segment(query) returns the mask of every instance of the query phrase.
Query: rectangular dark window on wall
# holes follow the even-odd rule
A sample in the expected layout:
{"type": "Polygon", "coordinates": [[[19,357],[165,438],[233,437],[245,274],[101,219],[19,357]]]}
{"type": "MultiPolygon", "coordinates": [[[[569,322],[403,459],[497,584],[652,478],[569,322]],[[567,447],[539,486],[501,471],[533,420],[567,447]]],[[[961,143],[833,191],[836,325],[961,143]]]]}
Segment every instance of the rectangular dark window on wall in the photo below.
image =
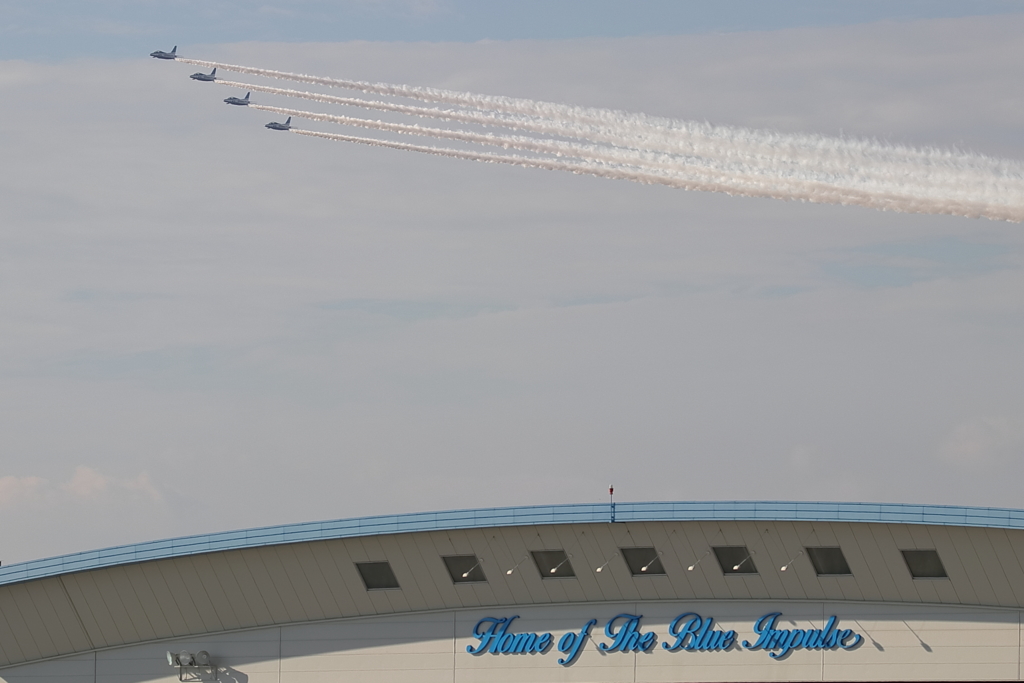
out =
{"type": "Polygon", "coordinates": [[[727,575],[758,574],[751,551],[745,546],[718,546],[712,548],[723,573],[727,575]]]}
{"type": "Polygon", "coordinates": [[[564,550],[546,550],[544,551],[532,551],[531,554],[535,564],[540,574],[543,579],[552,578],[567,578],[576,576],[569,558],[564,550]]]}
{"type": "Polygon", "coordinates": [[[818,576],[845,576],[853,574],[840,547],[807,547],[805,549],[812,564],[818,576]]]}
{"type": "Polygon", "coordinates": [[[631,548],[620,548],[620,551],[633,576],[642,576],[665,575],[665,571],[660,559],[660,555],[654,547],[633,547],[631,548]]]}
{"type": "Polygon", "coordinates": [[[362,579],[367,590],[397,589],[400,588],[399,584],[388,561],[382,561],[380,562],[366,562],[356,563],[356,567],[362,579]]]}
{"type": "Polygon", "coordinates": [[[482,567],[482,561],[474,555],[459,555],[455,556],[446,556],[442,557],[453,583],[473,583],[486,582],[487,580],[482,567]]]}
{"type": "Polygon", "coordinates": [[[913,578],[917,579],[922,578],[948,578],[947,574],[936,550],[901,550],[907,566],[913,578]]]}

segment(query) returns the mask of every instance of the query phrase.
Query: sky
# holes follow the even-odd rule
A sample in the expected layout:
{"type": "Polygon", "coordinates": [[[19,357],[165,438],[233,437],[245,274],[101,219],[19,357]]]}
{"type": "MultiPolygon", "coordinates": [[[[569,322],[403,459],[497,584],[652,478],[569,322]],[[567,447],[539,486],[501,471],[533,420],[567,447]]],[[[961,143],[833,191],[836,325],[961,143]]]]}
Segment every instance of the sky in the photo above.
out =
{"type": "Polygon", "coordinates": [[[784,29],[805,26],[835,26],[878,21],[897,21],[1020,13],[1020,0],[765,0],[491,0],[165,0],[0,0],[0,59],[66,59],[78,56],[128,58],[155,49],[152,45],[165,43],[218,44],[244,41],[289,42],[398,41],[405,42],[475,42],[483,40],[561,40],[577,38],[653,36],[784,29]]]}
{"type": "Polygon", "coordinates": [[[188,56],[343,78],[413,84],[625,110],[728,125],[869,139],[1024,159],[1019,78],[1024,12],[1011,2],[493,3],[367,2],[1,2],[0,10],[0,424],[0,560],[3,564],[124,543],[269,524],[452,508],[604,501],[611,482],[619,500],[851,500],[1024,507],[1017,483],[1024,472],[1024,240],[1020,224],[726,196],[360,147],[265,131],[268,114],[222,105],[230,89],[188,80],[195,68],[146,56],[176,44],[188,56]]]}

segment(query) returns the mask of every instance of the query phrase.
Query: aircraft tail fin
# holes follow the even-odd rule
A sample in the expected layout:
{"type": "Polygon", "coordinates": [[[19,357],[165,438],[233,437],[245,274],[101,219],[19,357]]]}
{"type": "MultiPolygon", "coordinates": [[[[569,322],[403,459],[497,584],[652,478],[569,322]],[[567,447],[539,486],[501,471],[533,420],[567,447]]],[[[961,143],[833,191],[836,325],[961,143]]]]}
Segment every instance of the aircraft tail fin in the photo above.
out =
{"type": "Polygon", "coordinates": [[[177,46],[175,45],[172,50],[171,53],[173,55],[177,54],[176,53],[177,46]]]}
{"type": "Polygon", "coordinates": [[[249,92],[247,92],[246,96],[243,98],[247,101],[248,101],[251,93],[249,92]]]}
{"type": "Polygon", "coordinates": [[[290,126],[291,118],[290,116],[289,116],[285,123],[286,126],[290,126]]]}
{"type": "Polygon", "coordinates": [[[210,75],[213,76],[215,76],[217,70],[215,66],[212,70],[210,75]]]}

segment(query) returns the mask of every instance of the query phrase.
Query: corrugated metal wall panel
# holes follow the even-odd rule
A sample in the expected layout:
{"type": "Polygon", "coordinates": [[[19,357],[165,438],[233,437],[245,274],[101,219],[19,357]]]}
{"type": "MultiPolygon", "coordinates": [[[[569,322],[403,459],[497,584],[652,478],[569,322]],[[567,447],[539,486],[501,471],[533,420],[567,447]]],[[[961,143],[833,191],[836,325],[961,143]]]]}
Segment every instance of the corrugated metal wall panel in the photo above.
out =
{"type": "Polygon", "coordinates": [[[52,657],[60,652],[54,644],[54,638],[50,633],[36,605],[24,584],[11,586],[10,596],[17,608],[17,614],[20,618],[21,628],[29,634],[40,657],[52,657]]]}
{"type": "Polygon", "coordinates": [[[1024,592],[1024,531],[962,527],[889,524],[747,521],[639,522],[472,529],[318,541],[165,559],[0,586],[0,665],[159,639],[362,615],[555,603],[774,599],[781,600],[925,602],[1020,608],[1024,592]],[[799,557],[784,574],[778,568],[810,545],[840,545],[853,572],[853,577],[817,577],[806,555],[799,557]],[[910,548],[937,548],[950,576],[948,580],[913,580],[899,551],[910,548]],[[753,550],[758,576],[724,576],[710,547],[742,544],[753,550]],[[366,592],[353,562],[366,560],[389,560],[402,586],[400,590],[366,592]],[[441,558],[447,554],[472,554],[485,559],[486,584],[454,585],[441,558]],[[652,547],[661,552],[668,576],[632,577],[620,553],[622,547],[652,547]],[[529,551],[565,549],[577,575],[575,579],[541,578],[529,551]],[[593,570],[608,561],[600,575],[593,570]],[[686,569],[703,557],[693,572],[686,569]]]}
{"type": "Polygon", "coordinates": [[[90,576],[91,572],[79,574],[73,574],[62,577],[66,589],[85,627],[88,636],[94,647],[108,647],[122,644],[114,625],[110,620],[109,612],[99,599],[94,588],[94,583],[90,576]]]}
{"type": "Polygon", "coordinates": [[[176,635],[169,622],[157,596],[147,578],[144,565],[136,564],[122,567],[124,577],[128,581],[137,600],[139,608],[144,612],[154,634],[153,638],[167,638],[176,635]]]}
{"type": "Polygon", "coordinates": [[[257,625],[269,625],[277,623],[274,618],[267,599],[260,590],[254,577],[252,569],[244,553],[248,551],[230,551],[220,556],[234,581],[238,589],[241,598],[250,612],[257,625]]]}

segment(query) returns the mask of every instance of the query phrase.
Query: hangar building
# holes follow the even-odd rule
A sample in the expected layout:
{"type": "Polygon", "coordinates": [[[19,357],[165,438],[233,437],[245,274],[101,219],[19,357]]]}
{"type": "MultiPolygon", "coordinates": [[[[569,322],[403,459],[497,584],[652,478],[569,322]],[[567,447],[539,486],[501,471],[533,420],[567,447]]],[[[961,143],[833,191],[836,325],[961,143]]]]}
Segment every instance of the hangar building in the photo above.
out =
{"type": "Polygon", "coordinates": [[[399,515],[291,525],[156,541],[0,567],[0,680],[11,683],[209,680],[243,683],[609,683],[707,681],[927,681],[1020,680],[1024,597],[1024,510],[844,503],[666,502],[503,508],[399,515]]]}

